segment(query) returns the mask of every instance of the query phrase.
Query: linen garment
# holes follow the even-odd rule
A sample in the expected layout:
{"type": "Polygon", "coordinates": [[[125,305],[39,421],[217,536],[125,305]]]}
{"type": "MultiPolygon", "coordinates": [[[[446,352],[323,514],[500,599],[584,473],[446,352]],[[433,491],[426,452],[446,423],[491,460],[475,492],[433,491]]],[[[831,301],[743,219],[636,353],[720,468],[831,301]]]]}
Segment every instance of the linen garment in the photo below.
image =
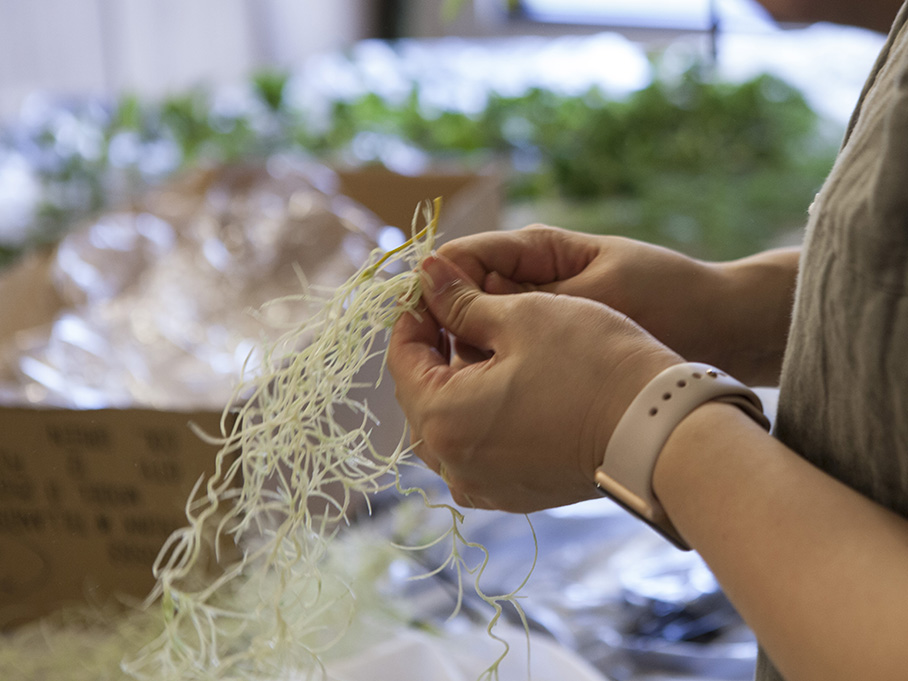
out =
{"type": "MultiPolygon", "coordinates": [[[[908,518],[908,31],[908,3],[902,7],[861,96],[836,163],[810,211],[788,346],[783,365],[776,429],[777,437],[811,462],[866,495],[908,518]]],[[[761,652],[755,677],[760,681],[778,681],[783,678],[761,652]]]]}

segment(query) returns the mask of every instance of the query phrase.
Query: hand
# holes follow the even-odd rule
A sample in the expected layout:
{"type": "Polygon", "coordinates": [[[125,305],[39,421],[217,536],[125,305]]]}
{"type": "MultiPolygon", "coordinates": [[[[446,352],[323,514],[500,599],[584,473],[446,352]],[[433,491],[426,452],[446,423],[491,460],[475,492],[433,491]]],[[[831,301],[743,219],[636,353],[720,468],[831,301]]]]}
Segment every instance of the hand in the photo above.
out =
{"type": "MultiPolygon", "coordinates": [[[[438,252],[454,262],[486,292],[498,294],[532,290],[590,298],[620,311],[690,361],[702,361],[722,367],[740,379],[754,384],[773,385],[777,379],[785,346],[798,259],[797,250],[779,250],[728,263],[706,263],[658,246],[618,237],[590,235],[537,225],[516,231],[485,233],[456,240],[440,248],[438,252]]],[[[464,351],[465,358],[472,359],[475,353],[464,351]]]]}
{"type": "Polygon", "coordinates": [[[397,386],[397,396],[410,424],[417,455],[445,479],[457,504],[524,512],[571,503],[596,496],[593,477],[615,425],[634,396],[657,373],[682,359],[624,316],[597,301],[536,291],[517,295],[488,295],[465,273],[444,257],[428,258],[422,269],[424,309],[398,320],[390,340],[388,366],[397,386]],[[479,350],[482,360],[469,363],[450,361],[446,333],[479,350]]]}

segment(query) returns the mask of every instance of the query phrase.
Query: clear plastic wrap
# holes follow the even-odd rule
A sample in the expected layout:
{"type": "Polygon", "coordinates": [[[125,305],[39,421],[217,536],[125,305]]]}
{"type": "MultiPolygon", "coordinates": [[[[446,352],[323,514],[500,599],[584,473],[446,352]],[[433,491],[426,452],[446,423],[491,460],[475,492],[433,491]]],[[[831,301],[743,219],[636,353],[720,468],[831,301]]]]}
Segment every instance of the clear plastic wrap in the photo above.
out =
{"type": "Polygon", "coordinates": [[[331,287],[346,281],[376,245],[383,224],[365,208],[334,192],[332,172],[276,156],[265,163],[197,170],[119,210],[103,214],[63,238],[50,257],[49,276],[61,306],[51,320],[13,334],[0,350],[5,370],[1,377],[3,402],[81,408],[145,406],[162,409],[221,409],[230,397],[249,354],[270,331],[276,332],[306,312],[302,302],[294,298],[307,285],[331,287]]]}

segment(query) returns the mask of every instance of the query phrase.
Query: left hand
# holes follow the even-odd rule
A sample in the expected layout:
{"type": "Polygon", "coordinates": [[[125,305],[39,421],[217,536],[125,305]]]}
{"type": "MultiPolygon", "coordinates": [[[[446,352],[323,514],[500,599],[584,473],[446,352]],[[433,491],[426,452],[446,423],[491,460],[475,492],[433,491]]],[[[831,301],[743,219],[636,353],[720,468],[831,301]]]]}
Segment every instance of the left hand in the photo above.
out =
{"type": "Polygon", "coordinates": [[[431,257],[422,265],[424,307],[418,315],[405,314],[393,328],[387,365],[396,383],[398,398],[410,424],[417,455],[446,481],[457,504],[523,513],[572,503],[596,496],[593,477],[616,423],[634,396],[654,375],[682,359],[625,316],[596,301],[541,292],[487,295],[464,273],[444,257],[431,257]],[[483,358],[473,363],[451,362],[446,334],[481,351],[483,358]]]}

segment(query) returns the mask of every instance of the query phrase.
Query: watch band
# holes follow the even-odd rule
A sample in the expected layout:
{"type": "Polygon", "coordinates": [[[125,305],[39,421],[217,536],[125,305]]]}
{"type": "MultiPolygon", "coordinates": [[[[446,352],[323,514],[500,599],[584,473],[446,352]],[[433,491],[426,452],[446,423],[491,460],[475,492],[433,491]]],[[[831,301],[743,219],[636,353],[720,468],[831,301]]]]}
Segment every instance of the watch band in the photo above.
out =
{"type": "Polygon", "coordinates": [[[685,417],[702,404],[716,400],[735,404],[768,431],[770,424],[763,412],[760,398],[745,385],[715,367],[700,363],[683,363],[668,368],[651,380],[633,400],[619,421],[608,443],[602,463],[595,473],[596,484],[600,491],[651,526],[676,546],[684,550],[690,549],[666,515],[652,489],[652,476],[659,454],[674,429],[685,417]]]}

